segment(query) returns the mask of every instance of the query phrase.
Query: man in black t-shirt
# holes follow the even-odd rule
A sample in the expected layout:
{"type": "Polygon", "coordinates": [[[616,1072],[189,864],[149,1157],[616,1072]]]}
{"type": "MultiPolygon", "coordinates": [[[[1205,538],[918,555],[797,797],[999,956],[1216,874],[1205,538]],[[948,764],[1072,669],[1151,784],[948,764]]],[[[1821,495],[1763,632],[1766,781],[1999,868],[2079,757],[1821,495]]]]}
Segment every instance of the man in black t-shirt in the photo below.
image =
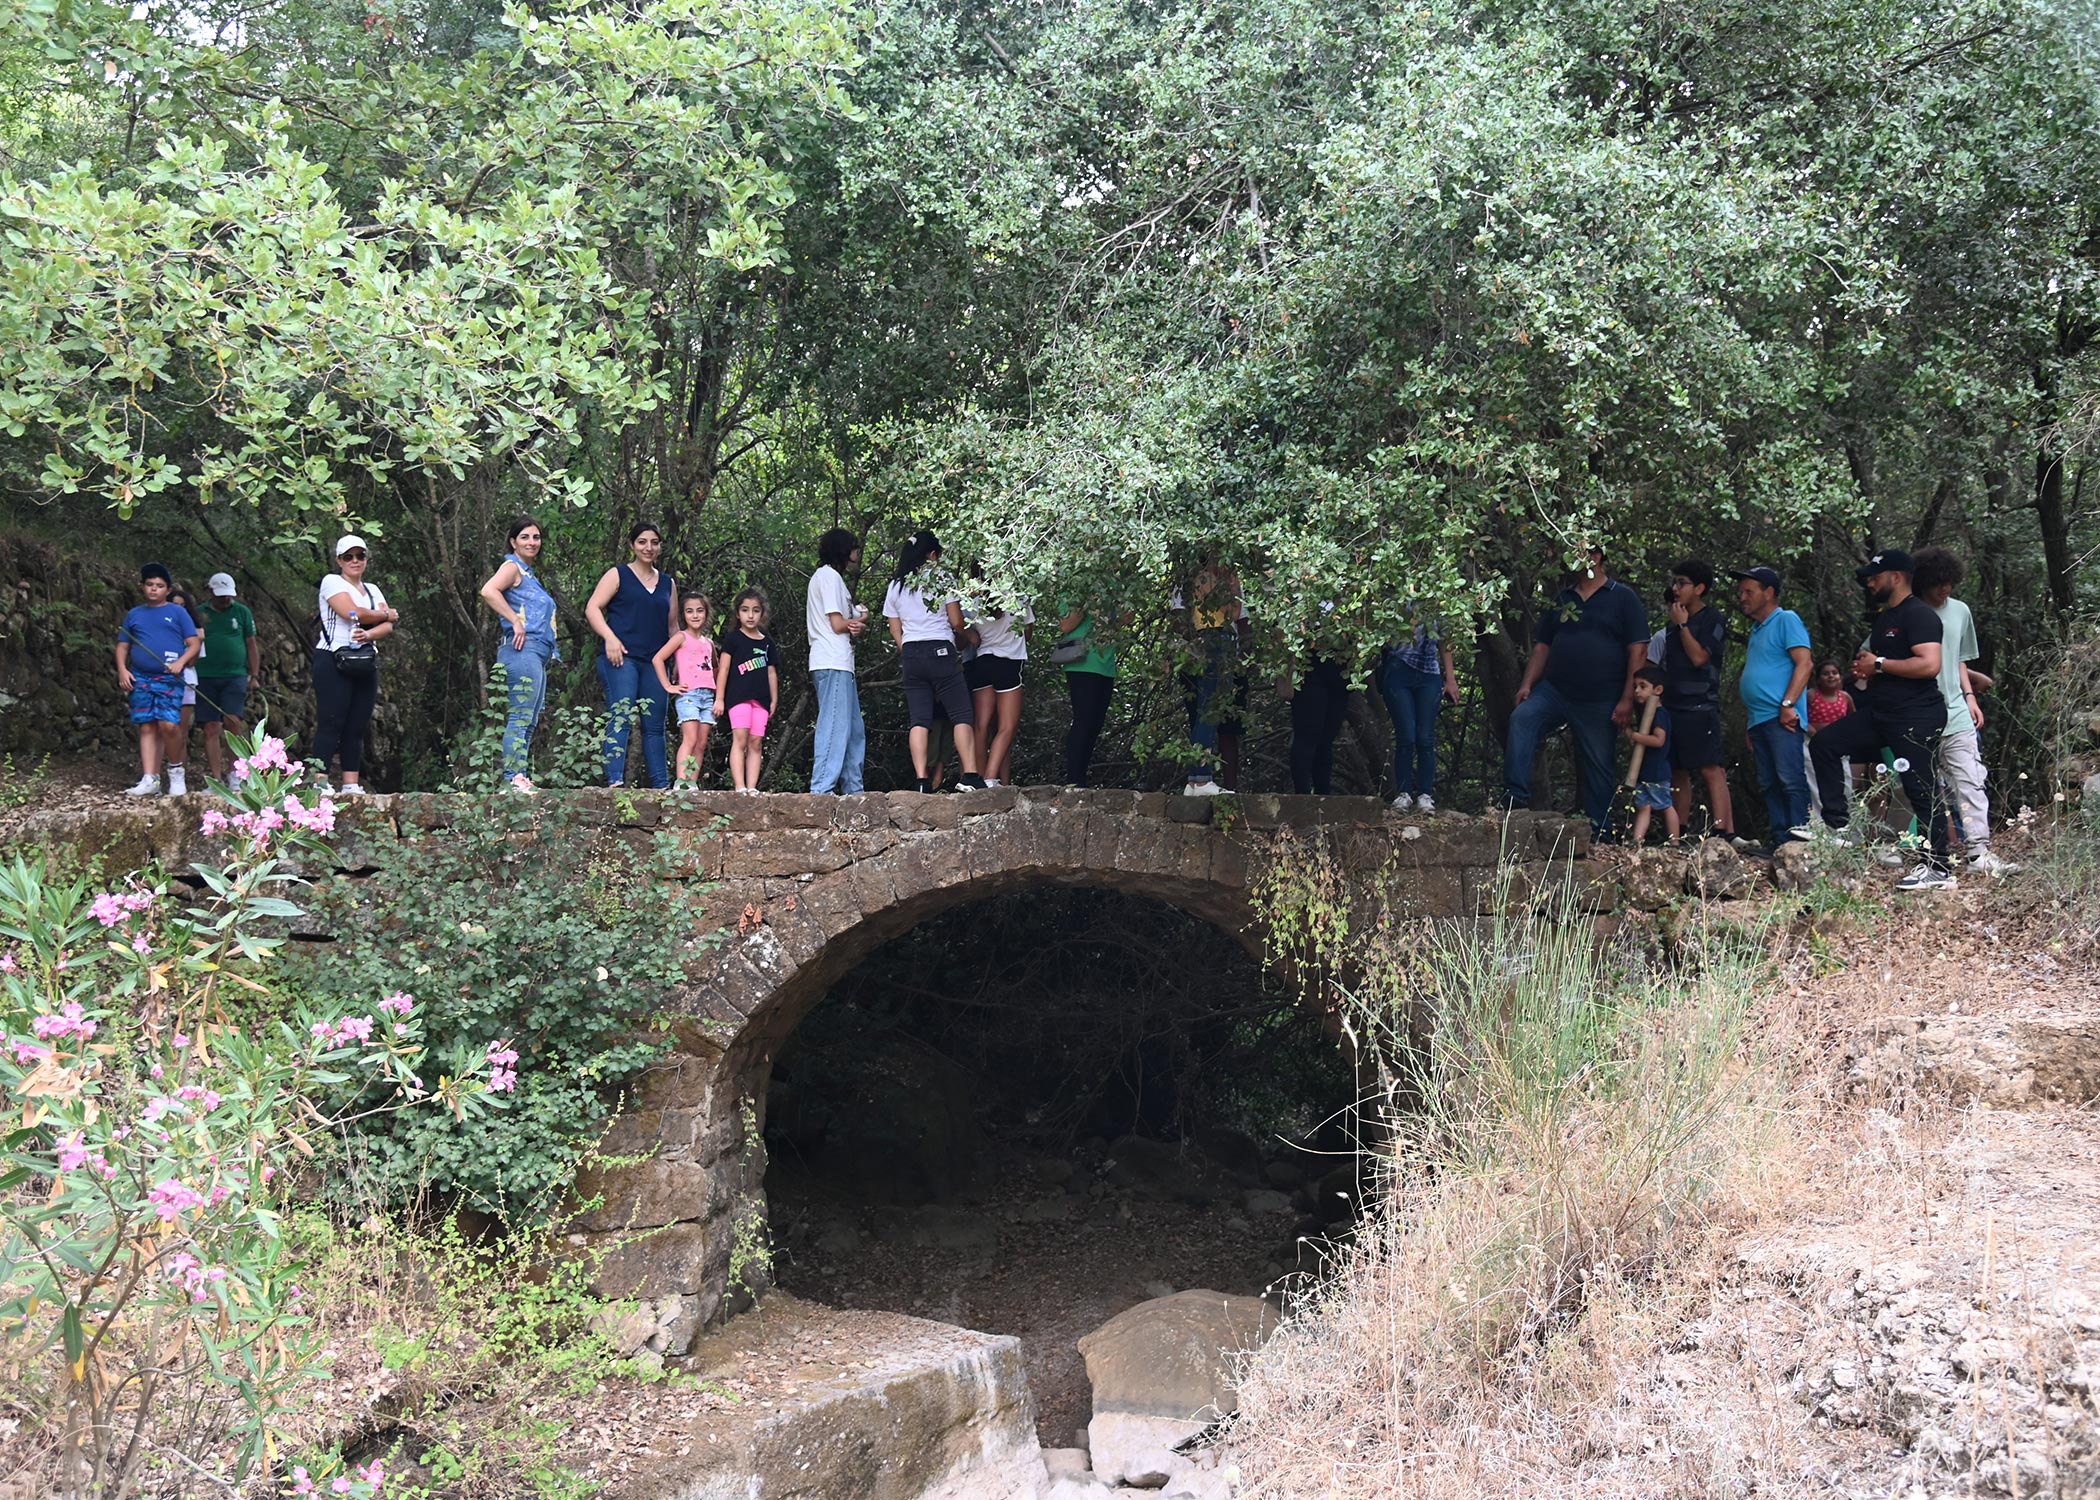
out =
{"type": "Polygon", "coordinates": [[[1735,835],[1720,712],[1720,682],[1727,627],[1722,615],[1707,600],[1716,575],[1710,565],[1699,559],[1686,559],[1675,564],[1670,582],[1659,664],[1666,676],[1662,702],[1672,715],[1673,802],[1682,827],[1689,829],[1695,775],[1705,784],[1716,836],[1733,840],[1735,835]]]}
{"type": "Polygon", "coordinates": [[[1530,806],[1530,776],[1540,740],[1565,726],[1577,753],[1584,810],[1598,836],[1608,832],[1612,799],[1618,779],[1615,769],[1615,730],[1630,721],[1633,676],[1647,660],[1648,618],[1637,592],[1606,574],[1602,549],[1591,548],[1587,567],[1539,617],[1534,645],[1517,693],[1505,743],[1505,804],[1516,809],[1530,806]]]}
{"type": "Polygon", "coordinates": [[[1839,830],[1849,823],[1847,760],[1877,758],[1886,748],[1913,810],[1931,833],[1931,854],[1897,885],[1900,890],[1950,889],[1956,883],[1948,861],[1948,835],[1936,765],[1936,743],[1946,724],[1946,708],[1938,683],[1943,631],[1938,615],[1911,591],[1912,561],[1907,553],[1892,548],[1876,554],[1855,572],[1880,612],[1853,664],[1854,675],[1867,683],[1860,711],[1823,726],[1809,741],[1825,823],[1839,830]]]}

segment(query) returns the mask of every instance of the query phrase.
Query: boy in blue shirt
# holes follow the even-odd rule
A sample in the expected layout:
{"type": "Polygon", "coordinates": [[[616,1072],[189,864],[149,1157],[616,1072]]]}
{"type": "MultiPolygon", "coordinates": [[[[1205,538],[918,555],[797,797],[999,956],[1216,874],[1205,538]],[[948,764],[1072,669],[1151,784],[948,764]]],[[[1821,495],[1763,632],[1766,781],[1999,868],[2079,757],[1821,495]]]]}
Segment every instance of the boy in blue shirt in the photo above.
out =
{"type": "Polygon", "coordinates": [[[172,577],[165,565],[149,562],[141,567],[141,586],[146,602],[128,611],[119,629],[114,658],[120,687],[128,696],[131,720],[138,727],[142,778],[126,795],[149,796],[161,790],[159,773],[164,763],[168,772],[167,791],[172,797],[186,794],[180,723],[183,691],[183,672],[201,650],[201,632],[187,610],[171,601],[172,577]]]}
{"type": "Polygon", "coordinates": [[[1632,843],[1637,848],[1644,843],[1655,809],[1663,813],[1668,839],[1673,842],[1679,837],[1681,822],[1672,796],[1671,713],[1660,701],[1668,679],[1662,669],[1652,665],[1639,668],[1633,679],[1633,720],[1624,730],[1630,742],[1643,748],[1635,799],[1636,814],[1632,830],[1632,843]],[[1655,717],[1647,732],[1639,728],[1650,703],[1654,703],[1655,717]]]}

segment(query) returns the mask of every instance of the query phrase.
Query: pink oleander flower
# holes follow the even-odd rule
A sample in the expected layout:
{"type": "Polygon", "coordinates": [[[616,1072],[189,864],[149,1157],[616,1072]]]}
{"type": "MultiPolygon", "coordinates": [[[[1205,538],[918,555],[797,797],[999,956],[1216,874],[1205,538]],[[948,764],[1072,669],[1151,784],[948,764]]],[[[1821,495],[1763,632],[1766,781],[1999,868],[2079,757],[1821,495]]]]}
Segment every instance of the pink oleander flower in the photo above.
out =
{"type": "Polygon", "coordinates": [[[85,1016],[80,1002],[70,1000],[59,1015],[40,1015],[33,1019],[32,1029],[40,1039],[49,1040],[76,1034],[84,1040],[93,1036],[98,1024],[85,1016]]]}
{"type": "Polygon", "coordinates": [[[156,1080],[163,1078],[164,1072],[162,1065],[158,1063],[153,1063],[149,1070],[149,1076],[156,1080]]]}
{"type": "Polygon", "coordinates": [[[404,1016],[408,1015],[413,1007],[413,997],[404,992],[397,991],[378,1002],[378,1008],[404,1016]]]}
{"type": "Polygon", "coordinates": [[[287,757],[285,741],[275,736],[266,736],[248,759],[248,767],[253,770],[268,770],[289,771],[293,768],[287,757]]]}
{"type": "Polygon", "coordinates": [[[172,1221],[181,1214],[204,1205],[205,1199],[201,1194],[178,1179],[171,1178],[155,1186],[148,1194],[148,1202],[153,1206],[158,1217],[165,1222],[172,1221]]]}
{"type": "Polygon", "coordinates": [[[357,1478],[376,1489],[384,1484],[385,1472],[381,1461],[375,1459],[370,1463],[357,1469],[357,1478]]]}
{"type": "Polygon", "coordinates": [[[205,811],[200,821],[200,832],[207,836],[219,834],[231,825],[227,816],[215,809],[205,811]]]}
{"type": "Polygon", "coordinates": [[[18,971],[18,963],[13,951],[0,953],[0,973],[14,973],[18,971]]]}
{"type": "Polygon", "coordinates": [[[337,1027],[337,1036],[342,1039],[349,1039],[364,1043],[370,1041],[375,1022],[373,1017],[368,1015],[360,1017],[349,1017],[342,1020],[337,1027]]]}
{"type": "Polygon", "coordinates": [[[217,1109],[222,1101],[222,1096],[215,1091],[200,1085],[191,1084],[180,1087],[176,1092],[176,1098],[199,1102],[203,1108],[198,1112],[207,1114],[217,1109]]]}
{"type": "Polygon", "coordinates": [[[140,933],[134,936],[130,946],[135,953],[142,955],[151,953],[151,943],[146,934],[140,933]]]}
{"type": "Polygon", "coordinates": [[[305,1466],[296,1466],[293,1471],[293,1483],[291,1493],[296,1496],[312,1495],[315,1491],[315,1486],[305,1466]]]}
{"type": "Polygon", "coordinates": [[[45,1047],[39,1047],[23,1040],[15,1039],[8,1044],[17,1061],[24,1064],[41,1062],[50,1058],[53,1054],[52,1049],[45,1047]]]}
{"type": "Polygon", "coordinates": [[[491,1092],[505,1092],[515,1089],[517,1075],[514,1066],[518,1060],[518,1054],[512,1047],[509,1039],[488,1043],[487,1056],[491,1068],[488,1087],[491,1092]]]}
{"type": "Polygon", "coordinates": [[[126,914],[118,896],[113,893],[102,893],[93,900],[93,917],[106,928],[118,925],[126,919],[126,914]]]}
{"type": "Polygon", "coordinates": [[[179,1050],[187,1048],[190,1044],[190,1038],[178,1031],[172,1035],[171,1045],[179,1050]]]}
{"type": "Polygon", "coordinates": [[[63,1172],[76,1170],[88,1164],[91,1154],[85,1145],[83,1133],[77,1131],[56,1141],[56,1164],[59,1171],[63,1172]]]}

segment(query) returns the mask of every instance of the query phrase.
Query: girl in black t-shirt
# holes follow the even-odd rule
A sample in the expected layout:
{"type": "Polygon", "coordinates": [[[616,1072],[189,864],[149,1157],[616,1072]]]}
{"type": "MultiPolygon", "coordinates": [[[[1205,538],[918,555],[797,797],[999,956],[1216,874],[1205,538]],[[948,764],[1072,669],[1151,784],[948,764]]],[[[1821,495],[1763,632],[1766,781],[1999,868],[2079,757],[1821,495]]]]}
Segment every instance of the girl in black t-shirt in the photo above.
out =
{"type": "Polygon", "coordinates": [[[732,731],[730,765],[735,788],[741,792],[757,792],[765,731],[779,689],[774,644],[765,630],[769,612],[764,592],[754,587],[746,589],[736,597],[731,616],[736,625],[719,642],[718,688],[732,731]]]}

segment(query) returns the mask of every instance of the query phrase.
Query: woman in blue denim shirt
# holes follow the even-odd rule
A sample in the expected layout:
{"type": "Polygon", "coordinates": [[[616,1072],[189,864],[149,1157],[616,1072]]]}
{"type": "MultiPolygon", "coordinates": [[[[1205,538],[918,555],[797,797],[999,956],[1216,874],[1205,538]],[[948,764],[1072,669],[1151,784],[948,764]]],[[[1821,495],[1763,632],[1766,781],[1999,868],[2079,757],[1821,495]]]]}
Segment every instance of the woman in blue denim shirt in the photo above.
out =
{"type": "Polygon", "coordinates": [[[509,703],[503,744],[503,770],[513,788],[524,793],[534,790],[528,774],[531,740],[544,703],[550,664],[560,659],[555,629],[556,602],[538,578],[533,566],[543,546],[543,530],[528,517],[513,523],[508,536],[510,551],[479,593],[507,627],[497,653],[497,663],[505,675],[509,703]]]}
{"type": "Polygon", "coordinates": [[[587,622],[604,643],[596,664],[607,698],[608,720],[603,750],[607,784],[618,787],[627,783],[630,734],[639,727],[642,753],[651,786],[669,787],[665,729],[669,702],[651,662],[677,627],[677,581],[656,567],[663,545],[660,528],[645,522],[630,530],[631,561],[605,571],[584,607],[587,622]]]}
{"type": "Polygon", "coordinates": [[[1378,686],[1394,723],[1395,808],[1434,813],[1433,787],[1436,767],[1435,739],[1437,719],[1443,702],[1457,703],[1460,695],[1451,650],[1432,621],[1416,621],[1409,639],[1387,646],[1381,656],[1378,686]]]}

